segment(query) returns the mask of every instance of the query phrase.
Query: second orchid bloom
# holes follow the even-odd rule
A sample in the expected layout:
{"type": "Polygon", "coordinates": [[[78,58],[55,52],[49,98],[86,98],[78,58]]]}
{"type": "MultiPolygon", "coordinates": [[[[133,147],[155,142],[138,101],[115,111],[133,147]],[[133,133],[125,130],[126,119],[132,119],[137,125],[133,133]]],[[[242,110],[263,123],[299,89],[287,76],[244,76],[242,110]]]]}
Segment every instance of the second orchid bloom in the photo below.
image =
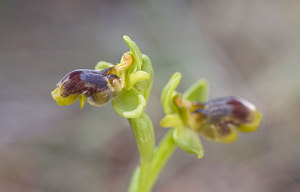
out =
{"type": "Polygon", "coordinates": [[[181,79],[181,73],[175,73],[171,78],[165,87],[162,93],[162,103],[166,116],[161,121],[161,127],[173,127],[174,129],[173,137],[176,144],[184,150],[191,153],[196,153],[200,159],[203,155],[203,151],[201,141],[197,135],[199,134],[208,139],[215,142],[228,143],[235,141],[237,138],[237,131],[246,132],[252,132],[258,129],[262,119],[261,112],[257,111],[254,105],[243,99],[236,97],[225,97],[207,101],[208,86],[206,80],[200,80],[194,84],[182,94],[176,92],[176,88],[181,79]]]}

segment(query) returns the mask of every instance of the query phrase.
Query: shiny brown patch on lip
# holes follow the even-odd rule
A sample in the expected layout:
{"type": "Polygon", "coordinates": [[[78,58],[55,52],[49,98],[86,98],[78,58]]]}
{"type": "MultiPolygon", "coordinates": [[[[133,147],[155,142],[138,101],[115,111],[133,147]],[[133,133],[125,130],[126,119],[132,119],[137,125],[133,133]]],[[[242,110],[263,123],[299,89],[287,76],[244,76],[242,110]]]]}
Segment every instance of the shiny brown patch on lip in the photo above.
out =
{"type": "Polygon", "coordinates": [[[226,124],[235,124],[237,125],[251,121],[251,112],[252,110],[246,105],[244,103],[242,99],[235,97],[223,97],[225,98],[221,98],[213,100],[212,100],[206,103],[204,109],[196,109],[195,112],[201,113],[209,117],[212,123],[220,121],[227,122],[226,124]]]}
{"type": "Polygon", "coordinates": [[[230,134],[231,131],[229,127],[228,122],[222,121],[219,123],[220,130],[219,128],[219,131],[221,135],[226,135],[230,134]]]}
{"type": "Polygon", "coordinates": [[[63,91],[62,96],[65,97],[72,94],[82,94],[86,92],[87,96],[91,95],[96,92],[100,92],[109,89],[108,85],[107,84],[107,80],[110,69],[109,69],[101,71],[88,70],[85,69],[81,70],[76,70],[69,73],[59,82],[59,86],[63,86],[63,91]]]}
{"type": "Polygon", "coordinates": [[[99,71],[84,69],[80,69],[72,71],[62,78],[62,79],[57,85],[61,91],[60,94],[61,97],[66,98],[72,95],[85,95],[87,100],[91,105],[95,105],[99,106],[107,102],[112,98],[119,94],[120,90],[121,90],[120,85],[120,80],[118,76],[114,74],[114,69],[112,67],[99,71]]]}

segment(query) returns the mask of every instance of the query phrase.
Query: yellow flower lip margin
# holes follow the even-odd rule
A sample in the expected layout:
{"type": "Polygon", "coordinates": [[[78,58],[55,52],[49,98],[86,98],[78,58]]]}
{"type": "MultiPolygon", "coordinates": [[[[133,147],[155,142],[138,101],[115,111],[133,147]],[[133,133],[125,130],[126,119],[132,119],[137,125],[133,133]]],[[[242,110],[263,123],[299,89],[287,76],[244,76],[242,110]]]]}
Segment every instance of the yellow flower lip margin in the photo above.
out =
{"type": "Polygon", "coordinates": [[[261,122],[262,122],[263,118],[262,114],[257,110],[255,109],[253,112],[253,121],[251,121],[251,122],[240,125],[237,129],[242,132],[247,133],[256,131],[260,126],[261,122]]]}
{"type": "Polygon", "coordinates": [[[77,94],[72,94],[66,97],[63,97],[62,94],[62,89],[61,85],[58,85],[51,93],[52,98],[56,101],[58,105],[62,106],[69,105],[75,102],[78,98],[79,97],[80,108],[82,109],[84,105],[86,99],[84,94],[79,95],[77,94]]]}
{"type": "Polygon", "coordinates": [[[62,94],[62,88],[59,84],[56,89],[54,89],[51,93],[52,98],[56,101],[58,105],[62,106],[69,105],[73,103],[78,99],[79,95],[77,94],[72,94],[66,97],[61,96],[62,94]]]}

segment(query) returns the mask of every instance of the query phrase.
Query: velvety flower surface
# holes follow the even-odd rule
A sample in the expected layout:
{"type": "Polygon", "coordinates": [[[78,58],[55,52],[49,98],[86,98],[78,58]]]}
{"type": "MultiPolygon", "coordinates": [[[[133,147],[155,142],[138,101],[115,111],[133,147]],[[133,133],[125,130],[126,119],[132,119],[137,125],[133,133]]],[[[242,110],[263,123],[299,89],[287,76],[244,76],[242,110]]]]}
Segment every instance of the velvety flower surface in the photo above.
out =
{"type": "Polygon", "coordinates": [[[75,70],[69,73],[57,84],[57,88],[51,92],[52,97],[56,100],[59,105],[68,105],[74,102],[80,97],[80,103],[82,108],[85,100],[86,99],[88,103],[92,105],[99,106],[107,102],[112,98],[119,94],[121,90],[120,83],[120,79],[114,74],[112,74],[113,69],[112,67],[99,71],[85,69],[81,69],[75,70]]]}
{"type": "Polygon", "coordinates": [[[234,141],[237,137],[237,133],[236,130],[243,132],[251,132],[257,130],[261,121],[261,114],[257,111],[255,106],[247,101],[241,98],[231,96],[210,100],[206,103],[202,103],[187,101],[182,102],[181,98],[177,96],[174,101],[180,112],[183,121],[185,125],[190,128],[194,131],[199,133],[208,139],[213,141],[226,143],[234,141]]]}

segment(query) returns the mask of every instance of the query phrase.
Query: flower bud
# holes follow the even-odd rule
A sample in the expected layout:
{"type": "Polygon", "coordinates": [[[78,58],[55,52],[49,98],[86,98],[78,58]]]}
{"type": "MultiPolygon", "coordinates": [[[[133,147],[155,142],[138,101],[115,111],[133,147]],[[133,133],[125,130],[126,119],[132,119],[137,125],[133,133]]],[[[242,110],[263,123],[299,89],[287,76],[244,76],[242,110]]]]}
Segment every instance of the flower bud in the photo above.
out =
{"type": "Polygon", "coordinates": [[[111,100],[111,99],[119,94],[121,90],[120,79],[113,73],[115,68],[111,67],[100,71],[91,70],[85,69],[81,69],[75,70],[69,73],[57,84],[57,88],[51,92],[53,99],[57,101],[58,105],[68,105],[74,103],[80,96],[80,102],[82,108],[86,97],[88,103],[95,106],[99,106],[104,104],[111,100]]]}

